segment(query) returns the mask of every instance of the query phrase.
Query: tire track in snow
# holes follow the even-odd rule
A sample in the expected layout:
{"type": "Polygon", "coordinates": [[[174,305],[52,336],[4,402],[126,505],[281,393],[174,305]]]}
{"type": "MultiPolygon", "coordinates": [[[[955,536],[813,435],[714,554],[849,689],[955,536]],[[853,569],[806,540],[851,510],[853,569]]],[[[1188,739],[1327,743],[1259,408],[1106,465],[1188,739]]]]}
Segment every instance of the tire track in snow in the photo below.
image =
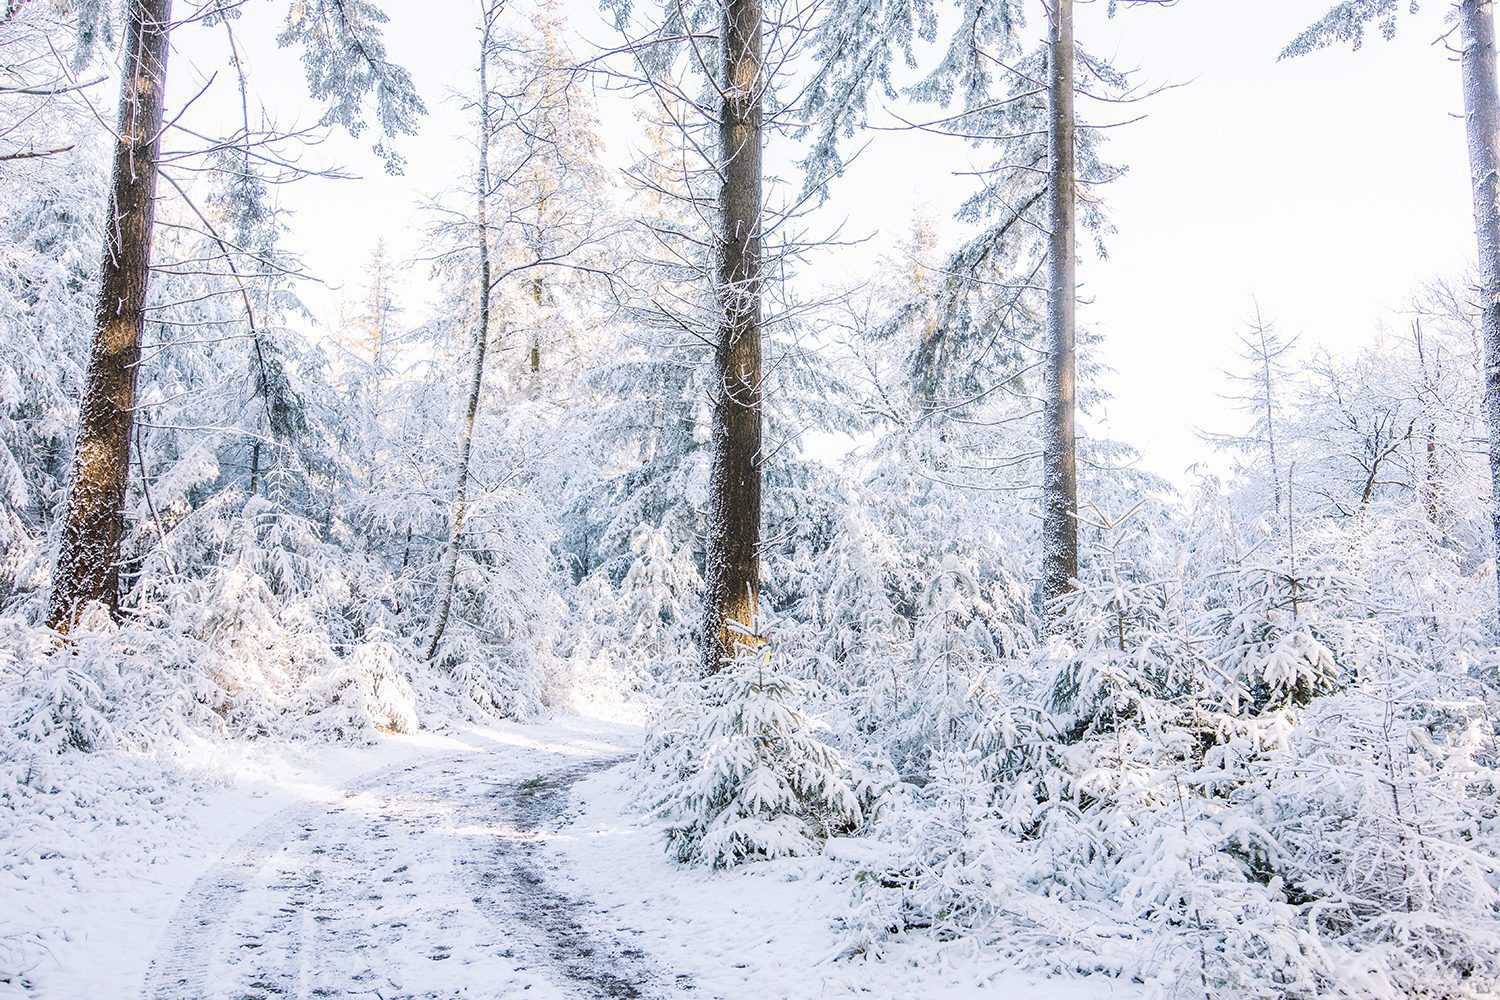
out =
{"type": "MultiPolygon", "coordinates": [[[[309,834],[318,814],[332,807],[298,803],[285,807],[255,826],[229,847],[223,858],[198,877],[185,895],[163,935],[164,946],[159,949],[147,973],[142,994],[144,1000],[169,1000],[176,997],[193,1000],[208,996],[207,979],[210,957],[223,951],[227,920],[243,899],[248,886],[293,837],[299,825],[309,834]]],[[[410,776],[462,760],[467,754],[448,756],[385,768],[341,788],[345,801],[404,776],[410,776]]],[[[294,939],[301,936],[300,920],[293,920],[291,932],[294,939]]]]}
{"type": "Polygon", "coordinates": [[[545,951],[545,960],[588,996],[625,1000],[674,995],[693,989],[690,978],[678,975],[671,990],[666,990],[643,952],[610,937],[603,938],[583,925],[577,917],[587,906],[550,886],[538,856],[542,830],[555,825],[566,805],[568,791],[579,780],[629,759],[620,757],[583,763],[529,780],[497,788],[490,796],[511,827],[503,847],[491,857],[470,855],[462,862],[474,891],[472,902],[498,927],[528,926],[545,951]]]}
{"type": "Polygon", "coordinates": [[[666,987],[645,956],[610,934],[590,930],[581,919],[587,905],[549,885],[538,856],[543,831],[558,820],[572,784],[625,758],[597,759],[552,768],[527,781],[496,782],[496,767],[514,773],[548,766],[550,755],[510,760],[496,754],[464,753],[386,768],[343,788],[339,801],[290,805],[249,831],[197,880],[180,903],[146,977],[142,996],[155,1000],[202,1000],[209,997],[261,998],[361,995],[386,997],[457,996],[472,983],[479,996],[493,996],[505,974],[516,991],[542,984],[565,996],[641,998],[676,995],[693,987],[683,976],[666,987]]]}

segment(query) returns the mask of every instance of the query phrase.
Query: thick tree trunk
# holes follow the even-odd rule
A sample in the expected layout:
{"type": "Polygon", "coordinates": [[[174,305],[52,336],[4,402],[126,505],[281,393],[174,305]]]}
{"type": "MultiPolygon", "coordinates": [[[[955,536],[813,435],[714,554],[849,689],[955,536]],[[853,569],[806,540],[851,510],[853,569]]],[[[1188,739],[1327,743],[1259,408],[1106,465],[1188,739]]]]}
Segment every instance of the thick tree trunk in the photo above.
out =
{"type": "Polygon", "coordinates": [[[479,311],[474,337],[474,359],[470,379],[458,465],[449,535],[440,566],[440,578],[427,653],[427,660],[435,658],[450,618],[458,557],[467,511],[467,493],[475,425],[481,398],[491,315],[492,291],[492,269],[488,236],[489,161],[491,104],[487,78],[487,62],[489,58],[495,11],[492,7],[485,13],[479,74],[480,97],[480,119],[478,133],[477,205],[479,269],[477,284],[479,311]]]}
{"type": "MultiPolygon", "coordinates": [[[[1500,588],[1500,203],[1500,96],[1497,92],[1496,49],[1492,0],[1463,0],[1458,9],[1463,50],[1462,69],[1481,289],[1480,297],[1483,343],[1485,413],[1488,427],[1490,475],[1493,495],[1490,513],[1497,571],[1496,586],[1500,588]]],[[[1496,604],[1500,608],[1500,589],[1496,604]]]]}
{"type": "Polygon", "coordinates": [[[759,554],[761,515],[762,372],[761,257],[762,115],[762,18],[760,0],[726,0],[723,93],[720,133],[722,166],[720,259],[718,279],[721,319],[715,362],[716,397],[713,401],[712,442],[702,650],[706,671],[715,672],[741,647],[757,644],[748,632],[755,627],[759,592],[759,554]]]}
{"type": "Polygon", "coordinates": [[[1050,127],[1052,147],[1049,180],[1051,226],[1049,256],[1049,366],[1047,370],[1043,470],[1043,599],[1049,615],[1055,614],[1056,601],[1070,591],[1078,569],[1075,380],[1076,249],[1074,63],[1073,0],[1054,0],[1050,36],[1050,127]]]}
{"type": "Polygon", "coordinates": [[[163,125],[171,0],[128,0],[122,96],[105,235],[101,288],[96,311],[96,324],[49,610],[49,625],[66,634],[89,603],[97,601],[118,612],[119,564],[129,470],[129,458],[151,254],[158,152],[163,125]]]}

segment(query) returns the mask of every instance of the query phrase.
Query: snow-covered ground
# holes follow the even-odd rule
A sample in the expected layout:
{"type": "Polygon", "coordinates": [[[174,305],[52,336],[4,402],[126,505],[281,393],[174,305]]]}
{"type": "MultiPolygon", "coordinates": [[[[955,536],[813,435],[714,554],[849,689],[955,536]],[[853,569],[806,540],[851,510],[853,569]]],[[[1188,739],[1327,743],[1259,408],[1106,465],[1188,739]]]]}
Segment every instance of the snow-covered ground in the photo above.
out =
{"type": "Polygon", "coordinates": [[[1024,996],[1032,1000],[1133,995],[1128,986],[1108,979],[1038,982],[964,946],[912,940],[880,961],[834,960],[847,893],[824,861],[765,864],[723,874],[678,867],[663,855],[659,830],[635,816],[627,757],[640,742],[638,728],[569,716],[548,722],[388,738],[371,747],[209,744],[170,763],[81,755],[50,759],[60,808],[44,811],[48,796],[4,804],[0,869],[0,971],[25,973],[0,986],[0,994],[49,998],[372,997],[901,997],[1024,996]]]}
{"type": "Polygon", "coordinates": [[[1101,976],[1077,980],[1044,980],[1017,970],[968,941],[945,945],[918,935],[890,948],[881,960],[845,959],[835,916],[849,909],[849,889],[833,877],[841,867],[820,859],[765,862],[721,872],[677,865],[663,853],[661,831],[632,810],[632,770],[624,765],[591,776],[576,784],[566,824],[547,843],[546,851],[573,894],[590,899],[589,918],[596,926],[629,938],[658,965],[692,982],[695,996],[735,998],[821,998],[826,997],[951,998],[991,996],[1021,1000],[1075,1000],[1140,996],[1135,987],[1101,976]]]}

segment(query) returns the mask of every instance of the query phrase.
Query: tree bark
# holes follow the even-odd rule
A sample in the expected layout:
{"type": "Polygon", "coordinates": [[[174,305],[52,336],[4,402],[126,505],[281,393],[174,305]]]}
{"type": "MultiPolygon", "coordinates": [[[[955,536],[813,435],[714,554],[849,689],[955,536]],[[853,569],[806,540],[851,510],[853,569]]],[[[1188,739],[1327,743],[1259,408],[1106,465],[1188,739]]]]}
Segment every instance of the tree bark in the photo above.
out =
{"type": "MultiPolygon", "coordinates": [[[[541,350],[538,332],[533,334],[529,357],[530,370],[533,375],[538,374],[541,369],[541,350]]],[[[542,276],[538,275],[532,278],[532,290],[533,300],[537,308],[539,317],[544,300],[542,276]]]]}
{"type": "Polygon", "coordinates": [[[1424,331],[1420,320],[1415,320],[1412,325],[1413,339],[1421,376],[1421,387],[1419,391],[1419,401],[1422,417],[1425,423],[1425,466],[1422,471],[1423,503],[1429,527],[1435,529],[1438,525],[1438,464],[1437,426],[1434,417],[1437,405],[1433,376],[1426,357],[1424,331]]]}
{"type": "Polygon", "coordinates": [[[1493,0],[1464,0],[1458,5],[1463,54],[1461,60],[1480,279],[1480,296],[1484,373],[1484,400],[1489,439],[1489,460],[1492,497],[1490,516],[1495,549],[1497,606],[1500,610],[1500,203],[1500,96],[1497,92],[1496,53],[1493,0]]]}
{"type": "Polygon", "coordinates": [[[106,224],[101,287],[96,310],[94,335],[49,610],[49,625],[62,634],[72,630],[85,606],[100,601],[114,613],[119,611],[119,566],[132,432],[151,255],[160,134],[163,127],[171,0],[128,0],[122,94],[106,224]]]}
{"type": "Polygon", "coordinates": [[[728,0],[725,6],[723,100],[720,133],[722,169],[720,259],[717,266],[720,321],[714,373],[716,392],[711,419],[712,458],[707,529],[704,619],[702,653],[706,672],[716,672],[743,647],[757,644],[752,635],[758,607],[761,510],[762,378],[761,244],[762,150],[762,15],[760,0],[728,0]]]}
{"type": "Polygon", "coordinates": [[[1049,240],[1049,361],[1046,384],[1043,472],[1043,602],[1050,617],[1055,617],[1057,600],[1069,592],[1078,569],[1075,381],[1076,377],[1076,203],[1073,0],[1053,0],[1050,29],[1050,73],[1051,151],[1049,177],[1051,228],[1049,240]]]}
{"type": "Polygon", "coordinates": [[[475,424],[481,398],[491,316],[492,290],[492,269],[488,236],[488,215],[491,100],[488,85],[487,65],[497,9],[492,7],[485,10],[479,71],[480,117],[478,133],[477,205],[479,272],[478,278],[479,314],[475,331],[474,354],[460,448],[449,536],[440,567],[440,579],[427,653],[428,661],[435,658],[450,618],[458,557],[467,511],[467,494],[475,424]]]}

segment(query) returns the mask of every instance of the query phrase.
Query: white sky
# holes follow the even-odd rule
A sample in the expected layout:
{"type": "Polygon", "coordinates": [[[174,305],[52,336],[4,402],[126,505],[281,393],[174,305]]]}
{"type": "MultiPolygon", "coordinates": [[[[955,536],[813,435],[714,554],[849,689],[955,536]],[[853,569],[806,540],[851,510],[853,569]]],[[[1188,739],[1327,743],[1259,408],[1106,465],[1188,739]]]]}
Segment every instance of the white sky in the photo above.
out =
{"type": "MultiPolygon", "coordinates": [[[[1173,478],[1207,454],[1194,429],[1233,427],[1237,419],[1218,396],[1253,294],[1286,333],[1302,333],[1305,347],[1347,351],[1373,338],[1379,324],[1406,325],[1398,312],[1421,281],[1462,271],[1473,254],[1458,67],[1433,40],[1442,29],[1439,10],[1411,21],[1394,44],[1373,37],[1357,54],[1338,49],[1279,64],[1275,54],[1331,0],[1184,0],[1171,7],[1126,11],[1111,22],[1100,0],[1080,6],[1080,42],[1155,81],[1185,84],[1150,101],[1147,121],[1113,131],[1109,157],[1132,171],[1105,194],[1118,231],[1108,261],[1084,261],[1082,320],[1104,336],[1105,361],[1111,366],[1108,431],[1138,447],[1148,468],[1173,478]]],[[[433,112],[419,137],[400,144],[410,163],[404,177],[388,178],[363,144],[333,141],[322,151],[365,177],[356,182],[316,182],[288,191],[286,204],[296,211],[293,238],[316,275],[353,292],[375,240],[385,236],[397,257],[418,253],[420,200],[436,195],[469,169],[460,118],[444,93],[471,84],[475,0],[385,3],[394,20],[388,38],[393,58],[409,68],[433,112]]],[[[941,217],[970,190],[966,149],[907,133],[885,133],[833,190],[826,224],[848,219],[847,232],[902,240],[918,205],[941,217]]],[[[267,13],[250,6],[241,29],[251,39],[253,84],[269,105],[286,119],[309,115],[295,58],[252,42],[267,13]]],[[[182,100],[202,84],[193,64],[208,68],[216,59],[183,32],[175,57],[173,94],[182,100]]],[[[569,0],[576,27],[589,40],[611,40],[588,0],[569,0]]],[[[821,264],[844,274],[876,252],[874,244],[821,264]]],[[[408,300],[415,313],[428,301],[424,273],[415,270],[408,280],[408,300]]],[[[631,132],[625,115],[610,114],[604,131],[617,148],[631,132]]],[[[331,320],[334,295],[312,292],[308,301],[331,320]]]]}

